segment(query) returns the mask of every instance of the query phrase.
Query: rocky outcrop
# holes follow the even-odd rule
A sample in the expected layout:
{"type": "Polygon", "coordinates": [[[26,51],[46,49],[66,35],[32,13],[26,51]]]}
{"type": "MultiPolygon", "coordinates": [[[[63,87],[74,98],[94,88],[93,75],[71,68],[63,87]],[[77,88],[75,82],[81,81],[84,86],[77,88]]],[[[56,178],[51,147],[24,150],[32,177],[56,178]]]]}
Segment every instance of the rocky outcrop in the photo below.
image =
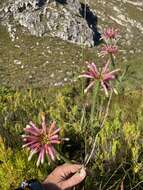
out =
{"type": "Polygon", "coordinates": [[[0,11],[0,15],[1,23],[7,26],[10,34],[14,41],[14,35],[16,28],[19,24],[25,28],[33,35],[40,36],[44,36],[48,35],[61,38],[61,39],[80,44],[82,43],[90,47],[95,45],[99,38],[99,35],[96,28],[97,20],[96,16],[89,8],[89,7],[82,4],[77,0],[20,0],[8,0],[8,2],[4,4],[0,11]]]}

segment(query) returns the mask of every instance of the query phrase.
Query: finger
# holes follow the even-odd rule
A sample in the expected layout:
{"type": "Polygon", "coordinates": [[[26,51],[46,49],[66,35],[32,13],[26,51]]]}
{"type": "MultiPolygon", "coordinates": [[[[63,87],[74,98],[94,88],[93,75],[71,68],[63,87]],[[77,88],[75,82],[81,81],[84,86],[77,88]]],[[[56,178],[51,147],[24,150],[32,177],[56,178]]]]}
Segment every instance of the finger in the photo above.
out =
{"type": "Polygon", "coordinates": [[[61,168],[60,168],[62,172],[65,176],[69,176],[67,175],[73,174],[79,171],[80,171],[80,170],[82,167],[82,165],[74,164],[63,164],[65,165],[61,166],[61,168]]]}
{"type": "Polygon", "coordinates": [[[72,177],[67,180],[63,181],[61,185],[62,186],[62,190],[63,188],[64,190],[72,187],[78,184],[83,181],[86,175],[86,172],[84,168],[82,168],[79,173],[74,174],[72,177]]]}

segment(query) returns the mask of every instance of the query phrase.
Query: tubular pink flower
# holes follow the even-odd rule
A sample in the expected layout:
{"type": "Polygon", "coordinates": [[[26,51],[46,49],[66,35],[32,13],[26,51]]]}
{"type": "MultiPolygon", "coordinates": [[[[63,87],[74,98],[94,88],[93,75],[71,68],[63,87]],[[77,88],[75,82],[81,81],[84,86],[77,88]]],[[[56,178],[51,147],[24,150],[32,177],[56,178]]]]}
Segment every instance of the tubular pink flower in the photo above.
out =
{"type": "Polygon", "coordinates": [[[115,79],[116,78],[115,74],[121,69],[117,69],[112,71],[109,70],[109,66],[110,62],[108,61],[105,65],[101,70],[102,71],[98,71],[97,67],[96,67],[95,63],[88,63],[87,68],[89,69],[78,77],[80,77],[89,78],[91,81],[87,87],[84,91],[86,93],[95,85],[96,81],[99,81],[107,97],[108,95],[108,90],[112,89],[111,88],[110,81],[115,79]]]}
{"type": "Polygon", "coordinates": [[[115,55],[118,51],[118,47],[115,45],[103,45],[101,50],[99,54],[100,57],[104,57],[106,55],[110,54],[115,55]]]}
{"type": "Polygon", "coordinates": [[[59,138],[59,134],[60,128],[57,128],[54,121],[49,127],[47,127],[46,124],[44,117],[42,119],[42,123],[40,127],[41,128],[37,128],[35,124],[32,122],[29,123],[24,130],[26,134],[22,136],[24,143],[23,148],[26,147],[30,149],[30,154],[28,160],[31,160],[34,154],[38,154],[37,166],[44,163],[45,156],[47,155],[49,159],[54,161],[57,156],[56,153],[54,146],[55,144],[59,144],[61,143],[61,139],[59,138]]]}
{"type": "Polygon", "coordinates": [[[104,39],[106,41],[112,39],[117,39],[119,35],[119,33],[117,29],[111,28],[106,28],[103,33],[101,39],[104,39]]]}

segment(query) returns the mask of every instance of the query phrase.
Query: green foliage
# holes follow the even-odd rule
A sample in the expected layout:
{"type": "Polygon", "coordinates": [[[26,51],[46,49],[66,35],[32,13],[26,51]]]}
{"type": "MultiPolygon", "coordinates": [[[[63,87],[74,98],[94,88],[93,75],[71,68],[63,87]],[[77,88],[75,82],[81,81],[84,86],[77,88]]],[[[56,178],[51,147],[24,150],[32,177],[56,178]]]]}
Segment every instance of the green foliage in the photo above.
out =
{"type": "MultiPolygon", "coordinates": [[[[47,122],[55,120],[58,126],[62,127],[61,134],[66,137],[70,137],[70,141],[65,143],[58,148],[62,155],[73,160],[83,163],[85,155],[89,153],[96,134],[95,131],[98,125],[92,126],[88,126],[81,128],[80,124],[82,113],[82,102],[79,97],[78,87],[66,87],[62,89],[34,89],[14,91],[7,88],[1,88],[0,91],[0,148],[0,189],[6,190],[15,188],[23,179],[36,178],[41,180],[46,177],[51,170],[57,165],[63,163],[62,159],[50,167],[47,163],[36,169],[36,155],[29,163],[27,160],[28,156],[28,152],[21,148],[22,142],[21,137],[23,130],[27,123],[31,120],[38,124],[40,122],[38,117],[39,113],[44,112],[46,113],[47,122]]],[[[111,112],[105,123],[105,125],[98,134],[97,142],[95,152],[90,163],[87,167],[89,171],[89,175],[85,182],[86,189],[100,189],[104,190],[111,189],[118,189],[120,188],[122,181],[126,189],[136,188],[134,189],[140,189],[140,185],[137,184],[143,179],[142,165],[143,157],[142,134],[143,136],[143,107],[142,94],[138,92],[136,92],[117,98],[113,98],[113,102],[110,108],[111,112]]],[[[91,106],[90,101],[88,106],[91,106]]],[[[88,112],[88,107],[86,111],[88,112]]]]}
{"type": "MultiPolygon", "coordinates": [[[[143,153],[142,155],[143,149],[142,141],[143,131],[143,125],[141,124],[142,118],[141,114],[143,110],[142,108],[143,102],[141,103],[139,107],[134,107],[134,111],[128,108],[132,108],[131,104],[129,105],[126,104],[122,105],[122,109],[120,109],[121,103],[119,104],[114,102],[114,106],[111,106],[114,113],[114,118],[112,113],[110,115],[104,126],[98,134],[97,146],[96,147],[95,154],[93,158],[91,167],[94,172],[93,176],[95,181],[94,186],[95,189],[116,189],[120,188],[122,181],[127,189],[131,189],[135,187],[135,189],[140,189],[140,184],[138,184],[142,179],[143,175],[142,171],[143,165],[143,153]],[[133,121],[123,121],[126,116],[123,109],[127,108],[131,111],[127,113],[130,117],[133,113],[136,114],[136,121],[133,117],[133,121]],[[99,175],[96,178],[96,172],[99,175]],[[137,108],[138,112],[135,112],[137,108]]],[[[128,95],[128,101],[133,100],[133,97],[128,95]]],[[[94,187],[92,182],[90,187],[90,188],[94,187]]]]}
{"type": "Polygon", "coordinates": [[[6,148],[2,139],[1,137],[0,140],[0,189],[6,190],[15,188],[25,179],[33,178],[37,178],[41,179],[43,176],[44,171],[46,173],[44,170],[37,169],[34,165],[34,163],[27,162],[27,157],[28,155],[26,151],[24,150],[16,150],[14,151],[10,148],[6,148]]]}

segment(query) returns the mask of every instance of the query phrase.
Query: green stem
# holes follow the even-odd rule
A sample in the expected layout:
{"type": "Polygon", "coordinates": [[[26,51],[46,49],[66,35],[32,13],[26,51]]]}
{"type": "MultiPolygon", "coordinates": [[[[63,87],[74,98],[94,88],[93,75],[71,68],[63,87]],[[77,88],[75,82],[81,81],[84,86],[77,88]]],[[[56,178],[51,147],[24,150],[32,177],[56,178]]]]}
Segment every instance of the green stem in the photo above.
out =
{"type": "Polygon", "coordinates": [[[90,120],[91,122],[91,126],[93,124],[94,118],[95,109],[96,99],[98,93],[99,87],[99,82],[98,82],[93,92],[93,98],[91,112],[90,120]]]}
{"type": "MultiPolygon", "coordinates": [[[[101,130],[104,126],[104,124],[108,115],[109,109],[109,108],[111,101],[113,92],[112,90],[107,104],[107,105],[104,117],[101,124],[100,123],[99,129],[101,130]]],[[[97,140],[98,134],[98,132],[95,137],[95,138],[92,149],[91,150],[90,154],[88,158],[84,164],[85,167],[89,162],[95,150],[97,140]]]]}
{"type": "Polygon", "coordinates": [[[80,127],[82,128],[85,118],[86,112],[86,110],[85,105],[82,110],[82,116],[80,122],[80,127]]]}
{"type": "Polygon", "coordinates": [[[112,54],[112,52],[110,55],[111,61],[113,68],[115,68],[115,60],[112,54]]]}

